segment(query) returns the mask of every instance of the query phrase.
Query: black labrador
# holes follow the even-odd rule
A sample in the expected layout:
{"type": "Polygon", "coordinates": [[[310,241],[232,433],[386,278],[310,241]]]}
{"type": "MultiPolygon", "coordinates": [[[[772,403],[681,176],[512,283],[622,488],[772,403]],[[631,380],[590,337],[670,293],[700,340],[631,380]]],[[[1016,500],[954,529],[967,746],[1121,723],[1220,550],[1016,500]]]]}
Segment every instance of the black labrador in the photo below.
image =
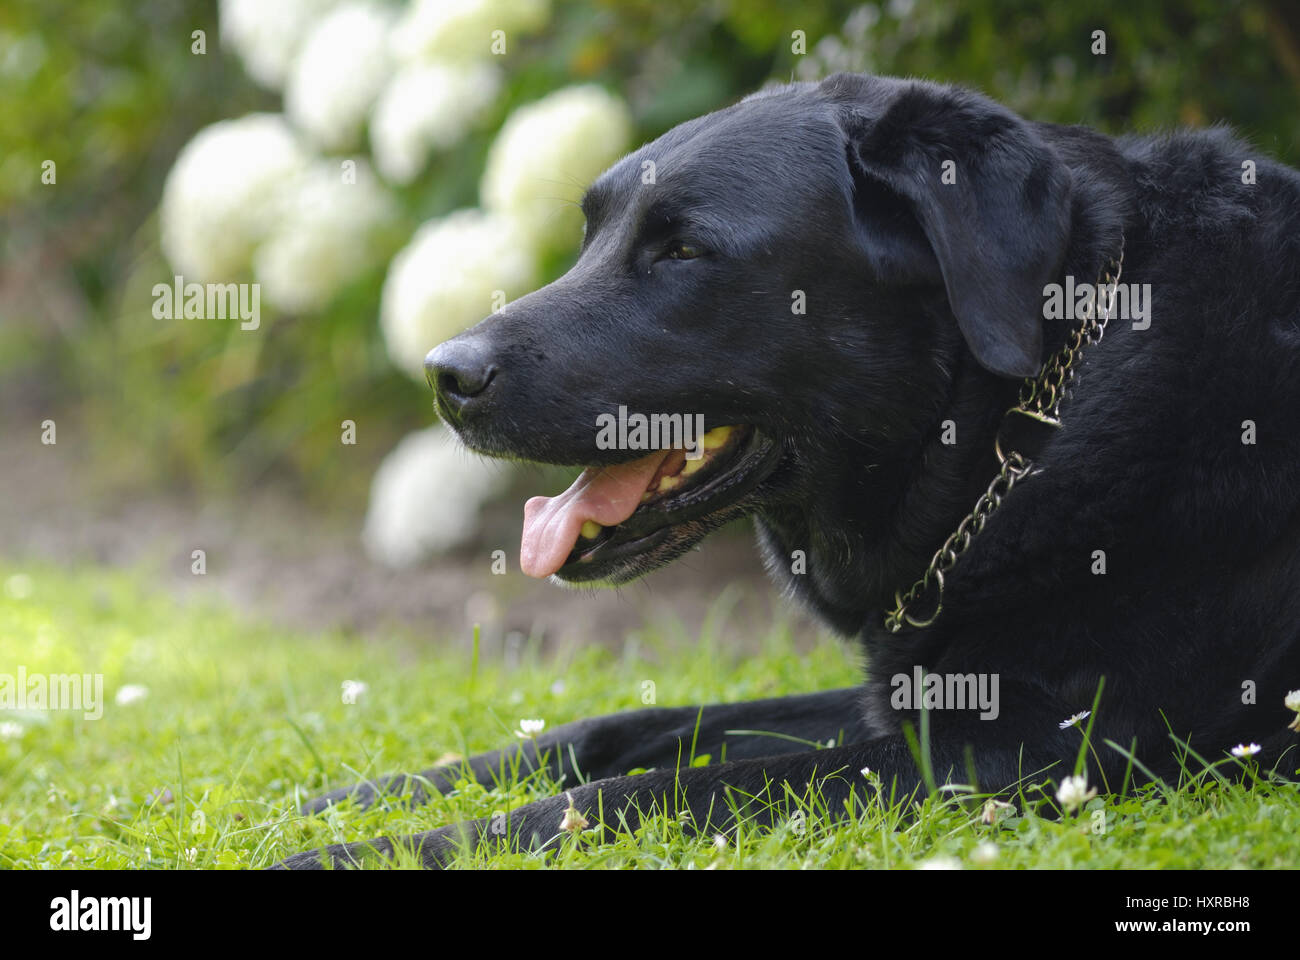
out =
{"type": "MultiPolygon", "coordinates": [[[[554,840],[571,805],[589,821],[635,826],[638,810],[666,809],[702,829],[726,831],[742,812],[763,823],[775,815],[764,801],[817,783],[833,812],[853,793],[872,797],[865,767],[905,794],[923,785],[905,730],[926,710],[934,774],[996,792],[1033,773],[1058,780],[1071,772],[1081,735],[1061,724],[1094,704],[1090,781],[1117,780],[1129,761],[1103,741],[1129,746],[1152,775],[1176,770],[1174,734],[1213,759],[1240,742],[1259,742],[1264,766],[1294,773],[1285,696],[1300,680],[1300,179],[1221,129],[1114,139],[1083,128],[1028,122],[977,93],[926,82],[842,74],[817,84],[784,85],[678,127],[618,162],[587,191],[581,256],[566,275],[432,351],[426,363],[442,416],[476,452],[588,468],[565,494],[526,505],[523,570],[571,582],[624,582],[667,563],[733,517],[752,515],[770,574],[838,631],[861,637],[871,668],[862,687],[730,705],[646,709],[564,725],[528,743],[468,760],[471,775],[489,783],[518,751],[572,789],[510,812],[505,832],[486,821],[293,856],[288,867],[347,864],[400,842],[437,867],[465,843],[503,839],[527,848],[554,840]],[[646,448],[629,412],[663,415],[660,441],[646,448]],[[679,757],[691,745],[727,762],[678,770],[679,757]],[[617,444],[599,442],[610,417],[623,413],[617,444]]],[[[340,790],[309,805],[403,791],[451,790],[458,765],[340,790]]]]}

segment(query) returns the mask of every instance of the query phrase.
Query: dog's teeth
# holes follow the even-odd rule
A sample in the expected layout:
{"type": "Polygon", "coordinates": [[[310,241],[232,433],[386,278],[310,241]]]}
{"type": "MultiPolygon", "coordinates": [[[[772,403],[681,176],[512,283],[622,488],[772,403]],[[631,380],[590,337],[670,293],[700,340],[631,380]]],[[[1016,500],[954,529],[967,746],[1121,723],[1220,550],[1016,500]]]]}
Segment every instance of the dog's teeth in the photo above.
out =
{"type": "Polygon", "coordinates": [[[592,520],[586,520],[583,524],[580,531],[581,536],[586,539],[595,539],[603,528],[601,525],[592,520]]]}
{"type": "Polygon", "coordinates": [[[717,427],[709,431],[699,438],[698,447],[701,455],[694,459],[685,456],[682,450],[674,450],[665,461],[665,467],[671,467],[657,481],[654,486],[647,489],[640,498],[640,503],[645,503],[663,494],[669,493],[681,485],[686,479],[700,470],[712,459],[712,453],[726,444],[735,428],[731,426],[717,427]]]}
{"type": "Polygon", "coordinates": [[[734,428],[731,426],[724,426],[715,428],[707,432],[701,439],[703,448],[707,450],[715,449],[719,448],[725,444],[729,438],[734,428]]]}

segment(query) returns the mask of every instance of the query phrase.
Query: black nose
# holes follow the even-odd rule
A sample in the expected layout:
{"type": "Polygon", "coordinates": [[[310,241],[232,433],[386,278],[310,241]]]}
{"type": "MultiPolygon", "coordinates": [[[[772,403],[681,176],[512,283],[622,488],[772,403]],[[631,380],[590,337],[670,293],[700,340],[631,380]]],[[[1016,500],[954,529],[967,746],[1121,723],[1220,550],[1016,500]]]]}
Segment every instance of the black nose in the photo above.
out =
{"type": "Polygon", "coordinates": [[[491,361],[489,352],[481,341],[453,339],[435,348],[427,355],[424,365],[428,382],[448,411],[459,414],[473,400],[484,395],[497,375],[497,368],[491,361]]]}

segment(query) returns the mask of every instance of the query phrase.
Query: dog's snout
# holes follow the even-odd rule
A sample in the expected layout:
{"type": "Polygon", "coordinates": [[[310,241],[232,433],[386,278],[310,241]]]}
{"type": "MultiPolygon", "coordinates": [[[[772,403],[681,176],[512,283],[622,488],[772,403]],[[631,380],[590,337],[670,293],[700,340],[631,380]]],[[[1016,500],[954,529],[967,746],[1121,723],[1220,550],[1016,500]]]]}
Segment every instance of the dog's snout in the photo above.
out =
{"type": "Polygon", "coordinates": [[[497,375],[497,369],[488,351],[480,341],[456,339],[446,342],[430,351],[425,360],[426,378],[442,404],[451,412],[460,413],[471,401],[484,395],[497,375]]]}

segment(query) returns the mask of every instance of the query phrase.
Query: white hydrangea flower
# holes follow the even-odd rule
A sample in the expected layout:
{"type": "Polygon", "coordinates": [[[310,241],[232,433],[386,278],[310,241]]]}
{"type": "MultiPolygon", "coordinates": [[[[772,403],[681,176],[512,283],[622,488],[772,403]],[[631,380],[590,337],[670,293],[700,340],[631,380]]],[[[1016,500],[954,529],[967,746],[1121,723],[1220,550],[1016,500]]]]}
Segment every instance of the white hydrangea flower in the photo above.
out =
{"type": "Polygon", "coordinates": [[[447,428],[437,425],[406,436],[381,464],[372,482],[369,507],[363,533],[363,543],[371,558],[393,568],[407,567],[431,555],[471,540],[478,528],[478,515],[482,505],[500,493],[508,483],[509,473],[503,464],[490,462],[468,451],[447,428]]]}
{"type": "Polygon", "coordinates": [[[565,88],[515,111],[506,121],[491,147],[480,189],[486,209],[511,215],[519,220],[540,250],[576,244],[580,237],[582,218],[576,202],[587,185],[626,150],[632,129],[630,114],[623,101],[597,85],[565,88]]]}
{"type": "Polygon", "coordinates": [[[307,156],[280,114],[251,114],[205,127],[181,150],[164,184],[160,213],[162,249],[173,267],[187,279],[197,282],[226,281],[247,269],[254,248],[280,219],[286,189],[307,166],[307,156]]]}
{"type": "Polygon", "coordinates": [[[508,54],[517,35],[537,30],[547,22],[550,12],[550,0],[415,0],[398,23],[392,35],[393,52],[401,59],[408,62],[431,58],[473,59],[490,55],[492,51],[492,33],[503,30],[508,54]]]}
{"type": "Polygon", "coordinates": [[[525,236],[511,219],[468,208],[425,224],[391,262],[382,293],[381,325],[388,352],[394,364],[418,380],[424,380],[423,360],[430,349],[478,322],[491,312],[494,291],[502,291],[508,300],[529,291],[536,283],[536,262],[525,236]]]}
{"type": "Polygon", "coordinates": [[[287,187],[281,219],[271,234],[254,255],[254,273],[267,299],[280,308],[297,312],[315,312],[325,305],[346,285],[377,262],[384,253],[380,232],[398,216],[395,204],[363,158],[318,160],[287,187]]]}
{"type": "Polygon", "coordinates": [[[389,49],[389,33],[394,17],[388,9],[365,2],[351,2],[334,9],[308,35],[290,71],[285,90],[285,111],[292,122],[318,146],[326,150],[346,150],[357,146],[363,132],[367,113],[393,71],[389,49]]]}
{"type": "Polygon", "coordinates": [[[221,43],[235,52],[252,78],[266,88],[278,91],[283,87],[292,60],[312,26],[336,4],[339,0],[220,0],[219,9],[221,43]]]}
{"type": "Polygon", "coordinates": [[[408,66],[397,73],[380,95],[371,115],[370,138],[376,167],[383,176],[398,183],[409,183],[422,171],[431,151],[447,149],[459,142],[488,109],[499,94],[503,84],[501,70],[490,62],[463,63],[430,62],[408,66]]]}

